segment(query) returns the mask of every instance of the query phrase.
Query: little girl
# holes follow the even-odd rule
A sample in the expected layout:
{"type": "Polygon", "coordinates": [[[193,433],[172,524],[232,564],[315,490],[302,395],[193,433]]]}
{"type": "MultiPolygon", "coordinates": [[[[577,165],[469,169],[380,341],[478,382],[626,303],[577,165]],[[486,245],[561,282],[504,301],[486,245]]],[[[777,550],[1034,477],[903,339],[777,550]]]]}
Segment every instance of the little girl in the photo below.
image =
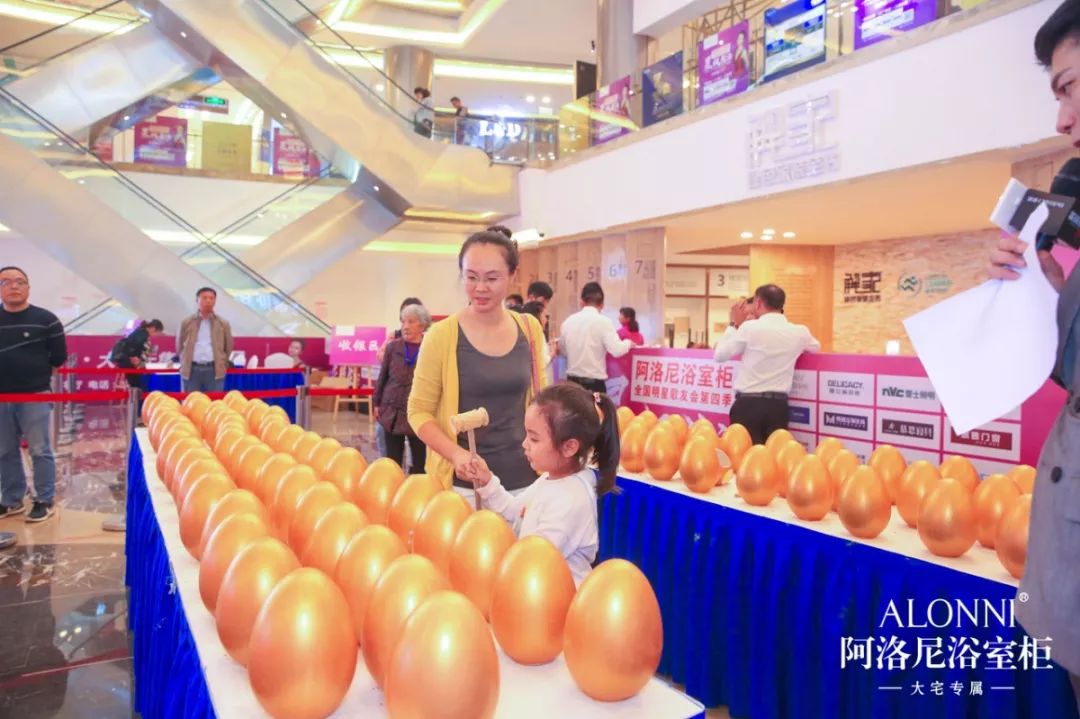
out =
{"type": "Polygon", "coordinates": [[[576,584],[580,584],[590,570],[598,549],[597,497],[614,490],[620,450],[615,407],[608,395],[589,392],[576,384],[560,383],[546,388],[538,394],[526,411],[524,451],[533,469],[541,476],[518,496],[512,495],[490,471],[482,458],[475,459],[469,478],[475,485],[485,507],[498,513],[511,523],[518,536],[540,535],[556,546],[567,560],[576,584]],[[589,465],[590,459],[599,469],[599,481],[589,465]]]}

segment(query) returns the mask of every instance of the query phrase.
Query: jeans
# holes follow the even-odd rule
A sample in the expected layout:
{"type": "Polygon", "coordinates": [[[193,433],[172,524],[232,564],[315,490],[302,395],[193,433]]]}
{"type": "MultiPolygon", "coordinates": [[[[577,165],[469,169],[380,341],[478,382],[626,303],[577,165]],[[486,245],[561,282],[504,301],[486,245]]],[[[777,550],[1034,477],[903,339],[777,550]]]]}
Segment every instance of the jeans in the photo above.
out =
{"type": "Polygon", "coordinates": [[[384,428],[381,424],[374,420],[376,424],[375,428],[376,440],[376,444],[379,457],[387,457],[387,450],[386,433],[384,428]]]}
{"type": "Polygon", "coordinates": [[[55,460],[50,443],[50,422],[52,405],[48,403],[25,403],[5,402],[0,404],[0,487],[2,494],[0,501],[4,506],[18,506],[23,502],[27,489],[27,479],[24,471],[20,446],[20,438],[26,438],[32,459],[35,492],[37,501],[50,504],[54,501],[56,468],[55,460]]]}
{"type": "Polygon", "coordinates": [[[183,392],[219,392],[224,391],[225,378],[215,379],[215,368],[212,366],[202,366],[192,364],[190,372],[190,377],[183,380],[183,392]]]}

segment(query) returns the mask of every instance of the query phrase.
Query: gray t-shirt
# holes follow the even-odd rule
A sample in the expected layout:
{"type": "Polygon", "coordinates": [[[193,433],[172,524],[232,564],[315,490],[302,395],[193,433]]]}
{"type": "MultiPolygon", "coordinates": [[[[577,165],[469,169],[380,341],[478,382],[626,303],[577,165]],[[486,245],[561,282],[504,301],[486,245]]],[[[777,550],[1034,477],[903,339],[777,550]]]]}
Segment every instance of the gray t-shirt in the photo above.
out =
{"type": "MultiPolygon", "coordinates": [[[[518,327],[518,339],[511,351],[505,355],[496,357],[481,353],[469,341],[463,330],[458,333],[457,357],[460,387],[458,412],[465,412],[482,407],[486,408],[489,416],[489,425],[475,432],[478,453],[507,490],[521,489],[533,483],[538,478],[526,459],[522,443],[525,437],[524,420],[527,393],[532,381],[532,360],[529,343],[518,327]]],[[[467,435],[459,435],[459,445],[468,449],[467,435]]],[[[455,480],[458,485],[472,487],[471,483],[455,480]]]]}

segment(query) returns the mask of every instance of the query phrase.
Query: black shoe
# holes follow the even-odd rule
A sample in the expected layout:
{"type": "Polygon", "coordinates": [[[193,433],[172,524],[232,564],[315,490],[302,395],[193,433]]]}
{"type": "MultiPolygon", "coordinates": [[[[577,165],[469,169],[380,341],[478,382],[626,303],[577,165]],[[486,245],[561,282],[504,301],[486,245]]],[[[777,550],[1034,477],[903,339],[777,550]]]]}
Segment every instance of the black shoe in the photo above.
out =
{"type": "Polygon", "coordinates": [[[21,503],[12,507],[0,505],[0,519],[6,518],[25,513],[26,509],[25,504],[21,503]]]}
{"type": "Polygon", "coordinates": [[[14,533],[6,532],[0,532],[0,549],[6,549],[15,546],[17,543],[17,538],[14,533]]]}
{"type": "Polygon", "coordinates": [[[54,514],[54,507],[52,503],[47,503],[35,501],[31,510],[26,518],[26,523],[35,523],[45,521],[54,514]]]}

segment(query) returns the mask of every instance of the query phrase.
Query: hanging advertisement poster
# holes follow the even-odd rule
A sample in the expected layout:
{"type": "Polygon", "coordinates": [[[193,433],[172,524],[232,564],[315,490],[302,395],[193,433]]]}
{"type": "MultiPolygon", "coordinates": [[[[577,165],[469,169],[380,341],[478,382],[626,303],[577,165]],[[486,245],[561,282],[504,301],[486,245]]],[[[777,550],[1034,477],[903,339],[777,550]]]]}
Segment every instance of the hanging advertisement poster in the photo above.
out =
{"type": "Polygon", "coordinates": [[[630,104],[631,76],[627,76],[597,90],[594,105],[594,116],[603,119],[593,119],[593,145],[605,143],[630,132],[632,125],[630,118],[630,104]]]}
{"type": "Polygon", "coordinates": [[[764,14],[765,34],[765,70],[763,81],[771,81],[824,61],[826,57],[826,29],[825,25],[826,9],[826,0],[798,0],[784,7],[767,9],[764,14]]]}
{"type": "Polygon", "coordinates": [[[134,129],[134,162],[174,167],[185,167],[187,146],[187,121],[179,118],[160,117],[137,123],[134,129]]]}
{"type": "Polygon", "coordinates": [[[319,174],[320,166],[318,157],[306,144],[301,138],[275,128],[273,144],[273,174],[298,177],[313,177],[319,174]]]}
{"type": "Polygon", "coordinates": [[[937,14],[937,0],[855,0],[855,15],[854,48],[859,49],[876,43],[933,21],[937,14]]]}
{"type": "Polygon", "coordinates": [[[702,106],[745,91],[750,87],[749,20],[745,21],[702,39],[698,48],[698,72],[699,76],[698,105],[702,106]]]}
{"type": "Polygon", "coordinates": [[[643,103],[643,125],[648,126],[683,113],[683,52],[680,51],[644,69],[642,75],[643,103]]]}

